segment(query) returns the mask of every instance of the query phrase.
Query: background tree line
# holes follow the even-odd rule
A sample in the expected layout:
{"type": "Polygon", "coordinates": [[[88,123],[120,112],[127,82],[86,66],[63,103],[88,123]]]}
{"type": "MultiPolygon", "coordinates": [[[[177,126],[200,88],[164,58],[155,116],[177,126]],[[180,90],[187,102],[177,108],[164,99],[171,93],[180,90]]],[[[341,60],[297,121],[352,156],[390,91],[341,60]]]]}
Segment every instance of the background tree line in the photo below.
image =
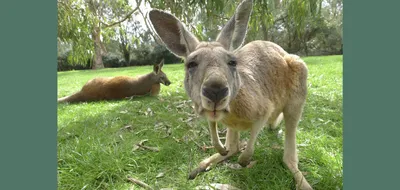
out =
{"type": "MultiPolygon", "coordinates": [[[[166,50],[152,30],[147,17],[147,12],[152,8],[162,9],[170,12],[177,16],[199,39],[206,41],[215,39],[219,31],[233,13],[240,0],[215,0],[211,1],[199,0],[184,0],[178,1],[170,0],[58,0],[58,70],[85,69],[100,69],[106,67],[117,67],[154,64],[164,58],[166,63],[176,63],[182,61],[166,50]]],[[[259,40],[267,40],[277,43],[289,52],[305,56],[312,55],[321,55],[342,54],[342,20],[343,0],[255,0],[246,41],[259,40]]]]}

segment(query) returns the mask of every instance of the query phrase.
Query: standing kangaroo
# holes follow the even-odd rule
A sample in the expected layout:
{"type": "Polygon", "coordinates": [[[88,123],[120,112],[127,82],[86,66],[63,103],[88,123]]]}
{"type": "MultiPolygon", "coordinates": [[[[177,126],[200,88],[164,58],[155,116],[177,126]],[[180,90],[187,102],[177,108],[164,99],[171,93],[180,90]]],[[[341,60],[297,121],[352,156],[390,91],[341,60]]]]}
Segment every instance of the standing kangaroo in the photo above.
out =
{"type": "Polygon", "coordinates": [[[72,95],[61,98],[58,99],[58,102],[74,102],[91,101],[106,100],[121,99],[132,96],[137,95],[137,96],[149,94],[155,96],[159,94],[160,90],[160,82],[168,87],[171,83],[164,72],[161,69],[164,63],[164,59],[160,63],[153,66],[153,72],[143,75],[135,77],[122,76],[112,77],[106,77],[96,78],[89,81],[84,85],[80,91],[72,95]]]}
{"type": "Polygon", "coordinates": [[[234,15],[223,28],[215,42],[201,42],[185,28],[183,24],[174,16],[166,12],[154,9],[150,11],[149,17],[156,32],[169,50],[176,55],[185,59],[185,74],[184,85],[186,92],[194,104],[195,111],[200,115],[205,117],[208,121],[212,143],[218,153],[200,162],[199,166],[189,174],[189,179],[194,179],[198,173],[205,171],[209,167],[229,158],[240,151],[239,142],[239,131],[250,130],[251,135],[246,147],[239,157],[239,165],[244,166],[249,164],[254,151],[254,147],[258,134],[267,123],[270,128],[276,128],[282,119],[285,118],[285,139],[283,160],[294,176],[297,189],[313,189],[298,168],[298,158],[296,150],[296,129],[299,122],[306,99],[307,91],[307,76],[308,70],[305,64],[298,56],[289,54],[275,43],[264,41],[253,41],[242,47],[243,42],[246,35],[248,23],[253,4],[251,0],[245,0],[240,3],[234,15]],[[227,135],[225,145],[222,144],[219,138],[217,128],[217,122],[222,122],[227,128],[227,135]]]}

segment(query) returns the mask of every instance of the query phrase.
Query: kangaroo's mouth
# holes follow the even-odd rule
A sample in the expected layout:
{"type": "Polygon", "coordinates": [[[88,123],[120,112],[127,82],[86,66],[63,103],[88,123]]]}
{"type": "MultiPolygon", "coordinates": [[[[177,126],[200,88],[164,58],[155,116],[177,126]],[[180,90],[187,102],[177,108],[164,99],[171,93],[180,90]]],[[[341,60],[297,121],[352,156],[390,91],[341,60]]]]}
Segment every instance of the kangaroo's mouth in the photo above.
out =
{"type": "Polygon", "coordinates": [[[208,120],[213,121],[218,121],[224,118],[230,112],[229,107],[226,108],[218,110],[214,109],[215,110],[210,110],[202,108],[200,108],[198,112],[200,116],[206,117],[208,120]]]}
{"type": "Polygon", "coordinates": [[[166,86],[168,86],[172,83],[170,82],[164,82],[162,83],[166,86]]]}

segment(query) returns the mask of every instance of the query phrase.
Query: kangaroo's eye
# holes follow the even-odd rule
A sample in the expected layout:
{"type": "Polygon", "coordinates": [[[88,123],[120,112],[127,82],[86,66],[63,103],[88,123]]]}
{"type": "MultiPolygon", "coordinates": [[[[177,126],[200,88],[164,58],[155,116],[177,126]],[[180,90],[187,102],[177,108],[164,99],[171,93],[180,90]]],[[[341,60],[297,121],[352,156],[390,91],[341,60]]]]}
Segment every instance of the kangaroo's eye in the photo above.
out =
{"type": "Polygon", "coordinates": [[[237,62],[233,60],[231,61],[230,62],[229,60],[228,65],[232,66],[236,66],[237,64],[237,62]]]}
{"type": "Polygon", "coordinates": [[[197,67],[199,65],[197,63],[192,61],[193,62],[189,62],[187,65],[188,70],[189,69],[197,67]]]}

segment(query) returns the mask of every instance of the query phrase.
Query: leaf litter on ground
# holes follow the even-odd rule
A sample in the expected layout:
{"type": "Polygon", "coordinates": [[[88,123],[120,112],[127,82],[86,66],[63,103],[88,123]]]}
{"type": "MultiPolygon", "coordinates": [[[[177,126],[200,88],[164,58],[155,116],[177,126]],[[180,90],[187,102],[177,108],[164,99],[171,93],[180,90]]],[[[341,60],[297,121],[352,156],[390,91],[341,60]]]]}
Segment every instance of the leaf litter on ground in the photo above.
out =
{"type": "Polygon", "coordinates": [[[159,152],[159,148],[157,147],[152,147],[143,145],[144,143],[148,141],[148,139],[144,139],[142,140],[138,143],[133,146],[133,150],[131,151],[135,151],[141,148],[144,149],[149,150],[155,152],[159,152]]]}
{"type": "Polygon", "coordinates": [[[198,186],[194,189],[199,190],[241,190],[238,188],[228,184],[212,183],[211,184],[203,186],[198,186]]]}

